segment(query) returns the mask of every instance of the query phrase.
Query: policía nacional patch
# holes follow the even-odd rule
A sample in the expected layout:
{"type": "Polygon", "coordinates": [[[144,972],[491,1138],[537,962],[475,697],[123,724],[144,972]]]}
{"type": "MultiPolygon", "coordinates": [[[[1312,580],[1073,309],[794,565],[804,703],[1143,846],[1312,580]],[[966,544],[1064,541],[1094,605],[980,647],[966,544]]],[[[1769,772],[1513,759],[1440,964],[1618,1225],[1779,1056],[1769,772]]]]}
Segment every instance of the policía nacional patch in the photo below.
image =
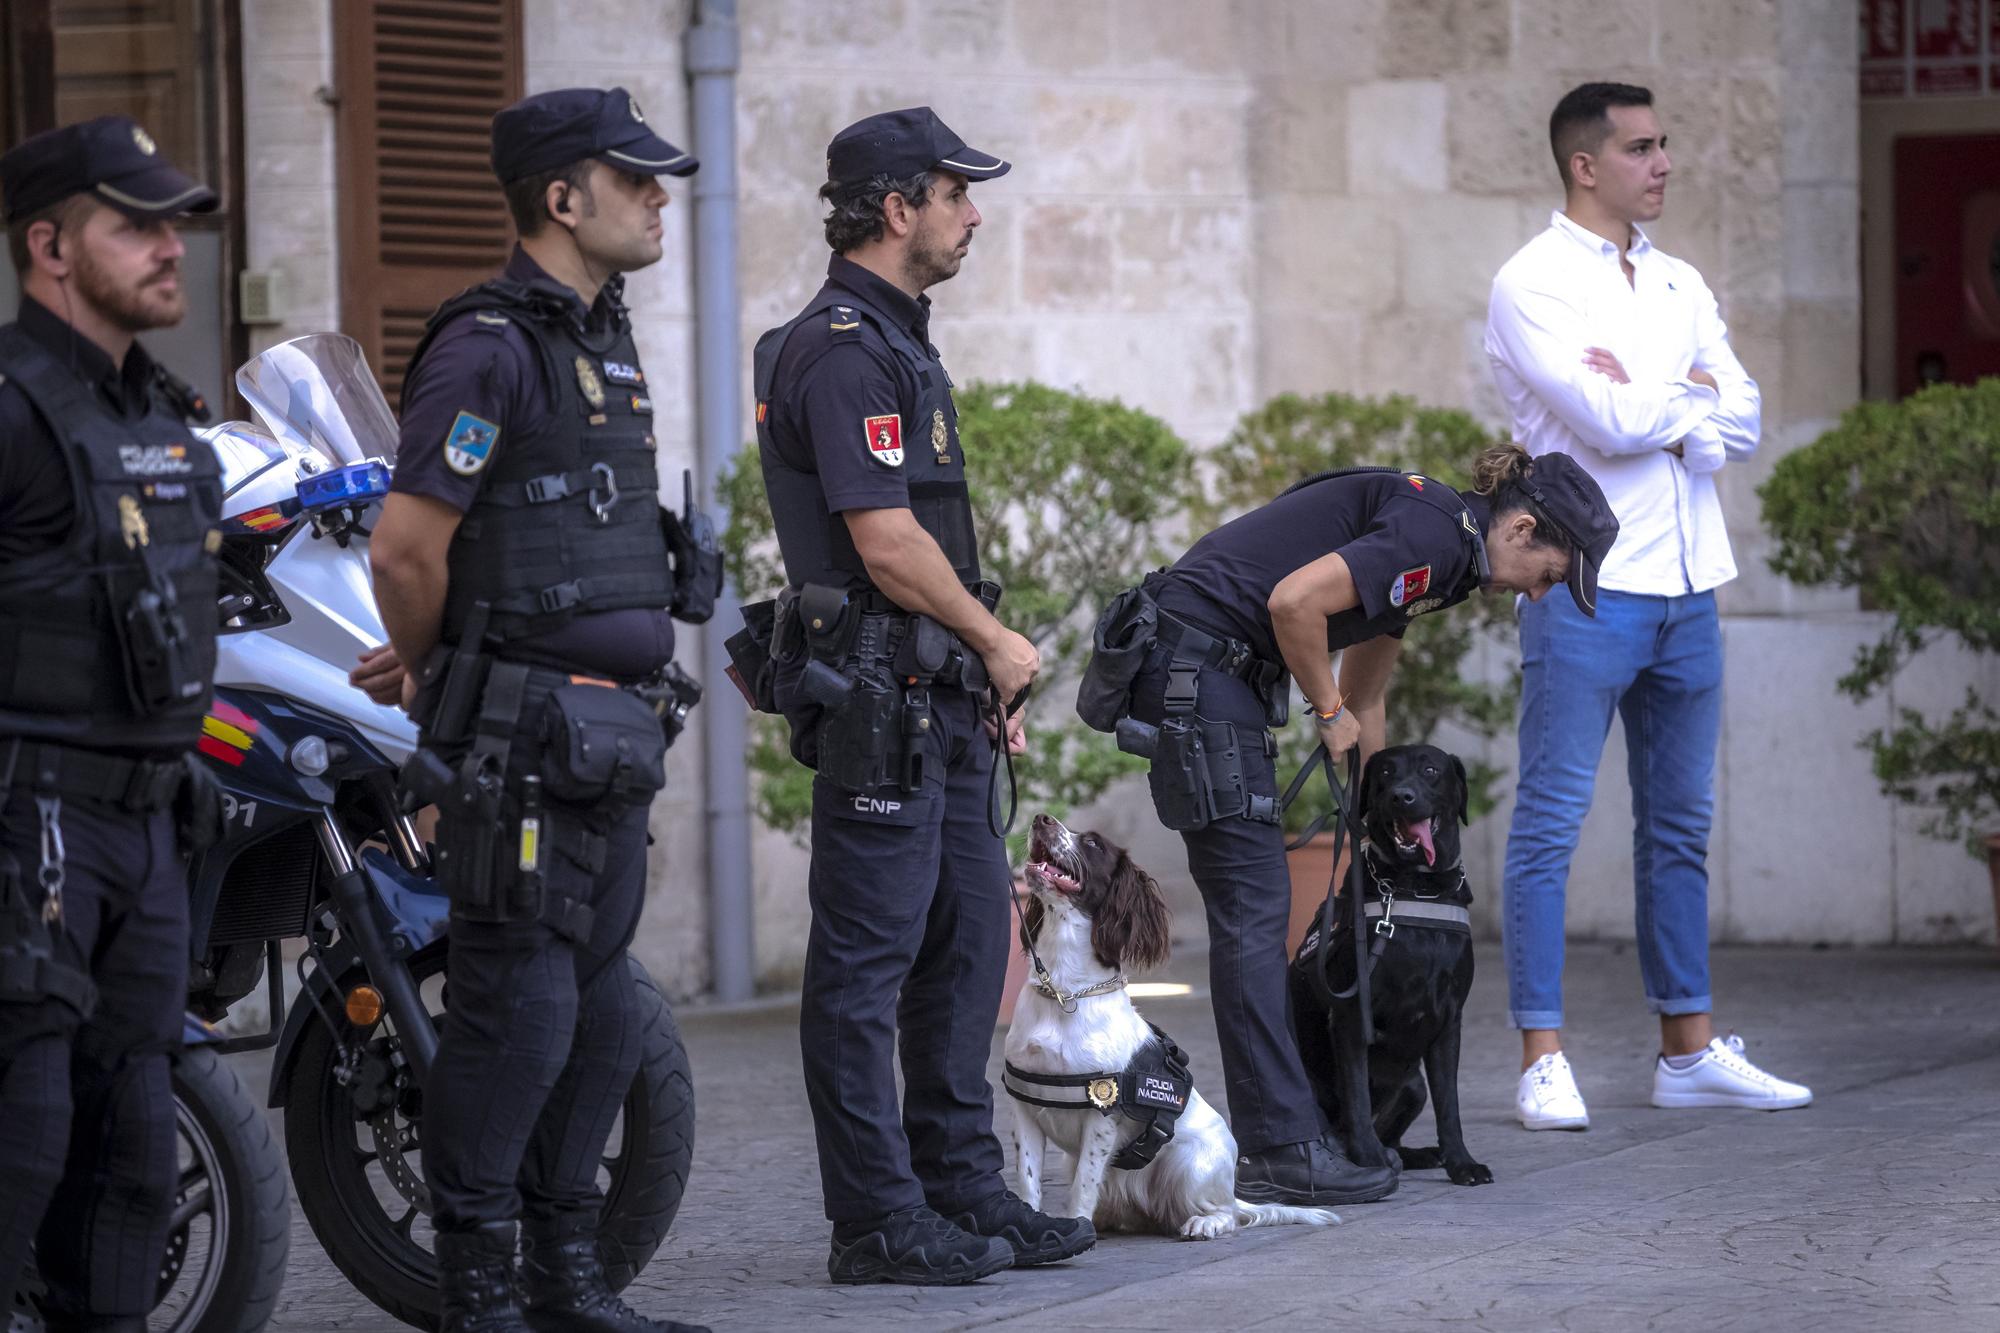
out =
{"type": "Polygon", "coordinates": [[[486,466],[499,436],[498,426],[463,410],[454,419],[443,444],[446,463],[455,473],[468,476],[476,474],[486,466]]]}
{"type": "Polygon", "coordinates": [[[901,418],[894,414],[868,416],[864,421],[864,431],[870,453],[877,461],[890,466],[900,467],[903,463],[904,451],[901,436],[901,418]]]}
{"type": "Polygon", "coordinates": [[[606,379],[613,383],[635,387],[644,387],[645,379],[642,369],[635,364],[606,359],[603,363],[603,372],[606,379]]]}
{"type": "Polygon", "coordinates": [[[1418,599],[1428,590],[1431,576],[1431,566],[1427,564],[1406,570],[1399,574],[1392,583],[1389,593],[1389,601],[1392,606],[1401,607],[1418,599]]]}

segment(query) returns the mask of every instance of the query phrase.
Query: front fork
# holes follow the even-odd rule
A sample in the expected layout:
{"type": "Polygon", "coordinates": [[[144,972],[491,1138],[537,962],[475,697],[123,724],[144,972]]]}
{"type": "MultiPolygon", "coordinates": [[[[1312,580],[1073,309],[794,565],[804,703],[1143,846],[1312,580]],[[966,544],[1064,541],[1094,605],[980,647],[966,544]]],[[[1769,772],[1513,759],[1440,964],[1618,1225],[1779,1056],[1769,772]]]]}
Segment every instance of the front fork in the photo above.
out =
{"type": "MultiPolygon", "coordinates": [[[[336,920],[360,960],[369,983],[377,989],[394,1024],[398,1045],[417,1086],[423,1086],[434,1060],[438,1041],[437,1029],[408,966],[409,949],[401,937],[385,932],[366,873],[356,862],[332,808],[324,806],[315,827],[321,850],[334,874],[330,889],[336,920]]],[[[420,846],[406,816],[391,808],[386,813],[386,833],[399,860],[413,869],[423,865],[420,846]]]]}

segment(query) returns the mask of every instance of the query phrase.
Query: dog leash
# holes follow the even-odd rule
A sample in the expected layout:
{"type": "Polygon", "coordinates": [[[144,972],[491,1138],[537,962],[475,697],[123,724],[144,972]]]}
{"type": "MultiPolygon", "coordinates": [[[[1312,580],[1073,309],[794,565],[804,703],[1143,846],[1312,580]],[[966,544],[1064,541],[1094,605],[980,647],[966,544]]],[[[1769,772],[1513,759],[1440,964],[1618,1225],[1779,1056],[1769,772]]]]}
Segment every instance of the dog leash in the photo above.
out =
{"type": "Polygon", "coordinates": [[[1007,743],[1007,721],[1024,706],[1032,688],[1032,683],[1020,691],[1011,702],[1004,707],[996,692],[989,687],[986,693],[985,718],[994,728],[994,767],[989,771],[987,814],[988,829],[995,837],[1003,839],[1010,834],[1018,816],[1018,785],[1012,753],[1007,743]],[[1004,822],[999,817],[999,775],[1004,764],[1008,787],[1008,810],[1004,822]]]}
{"type": "Polygon", "coordinates": [[[1287,844],[1287,851],[1299,849],[1331,820],[1334,826],[1333,863],[1322,917],[1328,937],[1308,975],[1323,1004],[1354,999],[1364,1046],[1373,1040],[1371,999],[1367,982],[1380,949],[1371,951],[1365,936],[1359,849],[1362,839],[1358,810],[1350,804],[1348,792],[1359,792],[1359,748],[1348,751],[1348,785],[1344,788],[1335,774],[1331,755],[1322,739],[1295,776],[1280,801],[1281,816],[1302,793],[1315,770],[1323,771],[1334,807],[1314,820],[1298,838],[1287,844]],[[1337,920],[1340,855],[1351,833],[1354,847],[1349,866],[1346,916],[1354,951],[1355,979],[1347,989],[1335,991],[1328,977],[1334,926],[1337,920]]]}

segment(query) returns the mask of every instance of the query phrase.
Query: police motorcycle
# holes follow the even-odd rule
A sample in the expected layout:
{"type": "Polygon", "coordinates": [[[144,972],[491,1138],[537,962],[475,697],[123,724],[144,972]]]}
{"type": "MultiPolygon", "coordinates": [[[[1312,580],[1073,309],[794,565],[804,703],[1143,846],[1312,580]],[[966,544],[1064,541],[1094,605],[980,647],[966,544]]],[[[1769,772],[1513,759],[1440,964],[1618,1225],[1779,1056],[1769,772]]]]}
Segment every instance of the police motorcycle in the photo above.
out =
{"type": "MultiPolygon", "coordinates": [[[[368,520],[391,480],[397,426],[357,344],[341,334],[315,334],[272,348],[239,370],[236,383],[267,429],[234,422],[208,433],[224,464],[222,618],[215,698],[199,747],[224,790],[224,837],[192,865],[192,1011],[212,1022],[263,985],[268,996],[269,1031],[205,1041],[218,1052],[274,1047],[268,1105],[284,1108],[284,1144],[300,1206],[325,1252],[363,1295],[408,1325],[436,1327],[439,1298],[421,1163],[422,1087],[437,1046],[437,1019],[445,1007],[448,903],[433,875],[432,855],[399,791],[398,770],[416,749],[417,730],[401,710],[374,705],[346,679],[360,652],[385,641],[367,563],[368,520]],[[297,995],[286,1010],[282,986],[287,946],[296,954],[297,995]]],[[[622,1288],[654,1254],[678,1210],[691,1158],[694,1109],[687,1057],[670,1007],[636,959],[629,965],[647,1017],[644,1055],[598,1175],[606,1199],[600,1246],[608,1277],[622,1288]]],[[[678,729],[690,700],[667,704],[664,725],[678,729]]],[[[496,1095],[505,1096],[505,1071],[495,1071],[496,1095]]]]}

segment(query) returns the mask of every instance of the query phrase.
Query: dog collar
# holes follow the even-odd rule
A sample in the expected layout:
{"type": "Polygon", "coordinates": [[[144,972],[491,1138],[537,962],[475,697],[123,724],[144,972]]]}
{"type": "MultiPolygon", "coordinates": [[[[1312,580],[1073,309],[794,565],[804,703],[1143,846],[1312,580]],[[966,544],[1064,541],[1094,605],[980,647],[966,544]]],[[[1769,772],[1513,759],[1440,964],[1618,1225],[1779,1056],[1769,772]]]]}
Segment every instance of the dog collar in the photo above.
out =
{"type": "Polygon", "coordinates": [[[1076,1000],[1121,991],[1127,984],[1127,978],[1122,972],[1102,981],[1074,991],[1067,991],[1055,985],[1054,980],[1037,958],[1035,962],[1037,975],[1029,981],[1032,988],[1068,1011],[1072,1011],[1076,1000]]]}
{"type": "MultiPolygon", "coordinates": [[[[1441,887],[1414,895],[1402,894],[1405,899],[1412,896],[1428,900],[1462,895],[1461,908],[1472,899],[1462,858],[1444,869],[1403,867],[1401,873],[1418,881],[1432,880],[1441,881],[1441,887]]],[[[1373,890],[1383,898],[1399,897],[1392,879],[1383,868],[1382,854],[1370,840],[1364,839],[1361,844],[1362,861],[1373,890]]]]}

